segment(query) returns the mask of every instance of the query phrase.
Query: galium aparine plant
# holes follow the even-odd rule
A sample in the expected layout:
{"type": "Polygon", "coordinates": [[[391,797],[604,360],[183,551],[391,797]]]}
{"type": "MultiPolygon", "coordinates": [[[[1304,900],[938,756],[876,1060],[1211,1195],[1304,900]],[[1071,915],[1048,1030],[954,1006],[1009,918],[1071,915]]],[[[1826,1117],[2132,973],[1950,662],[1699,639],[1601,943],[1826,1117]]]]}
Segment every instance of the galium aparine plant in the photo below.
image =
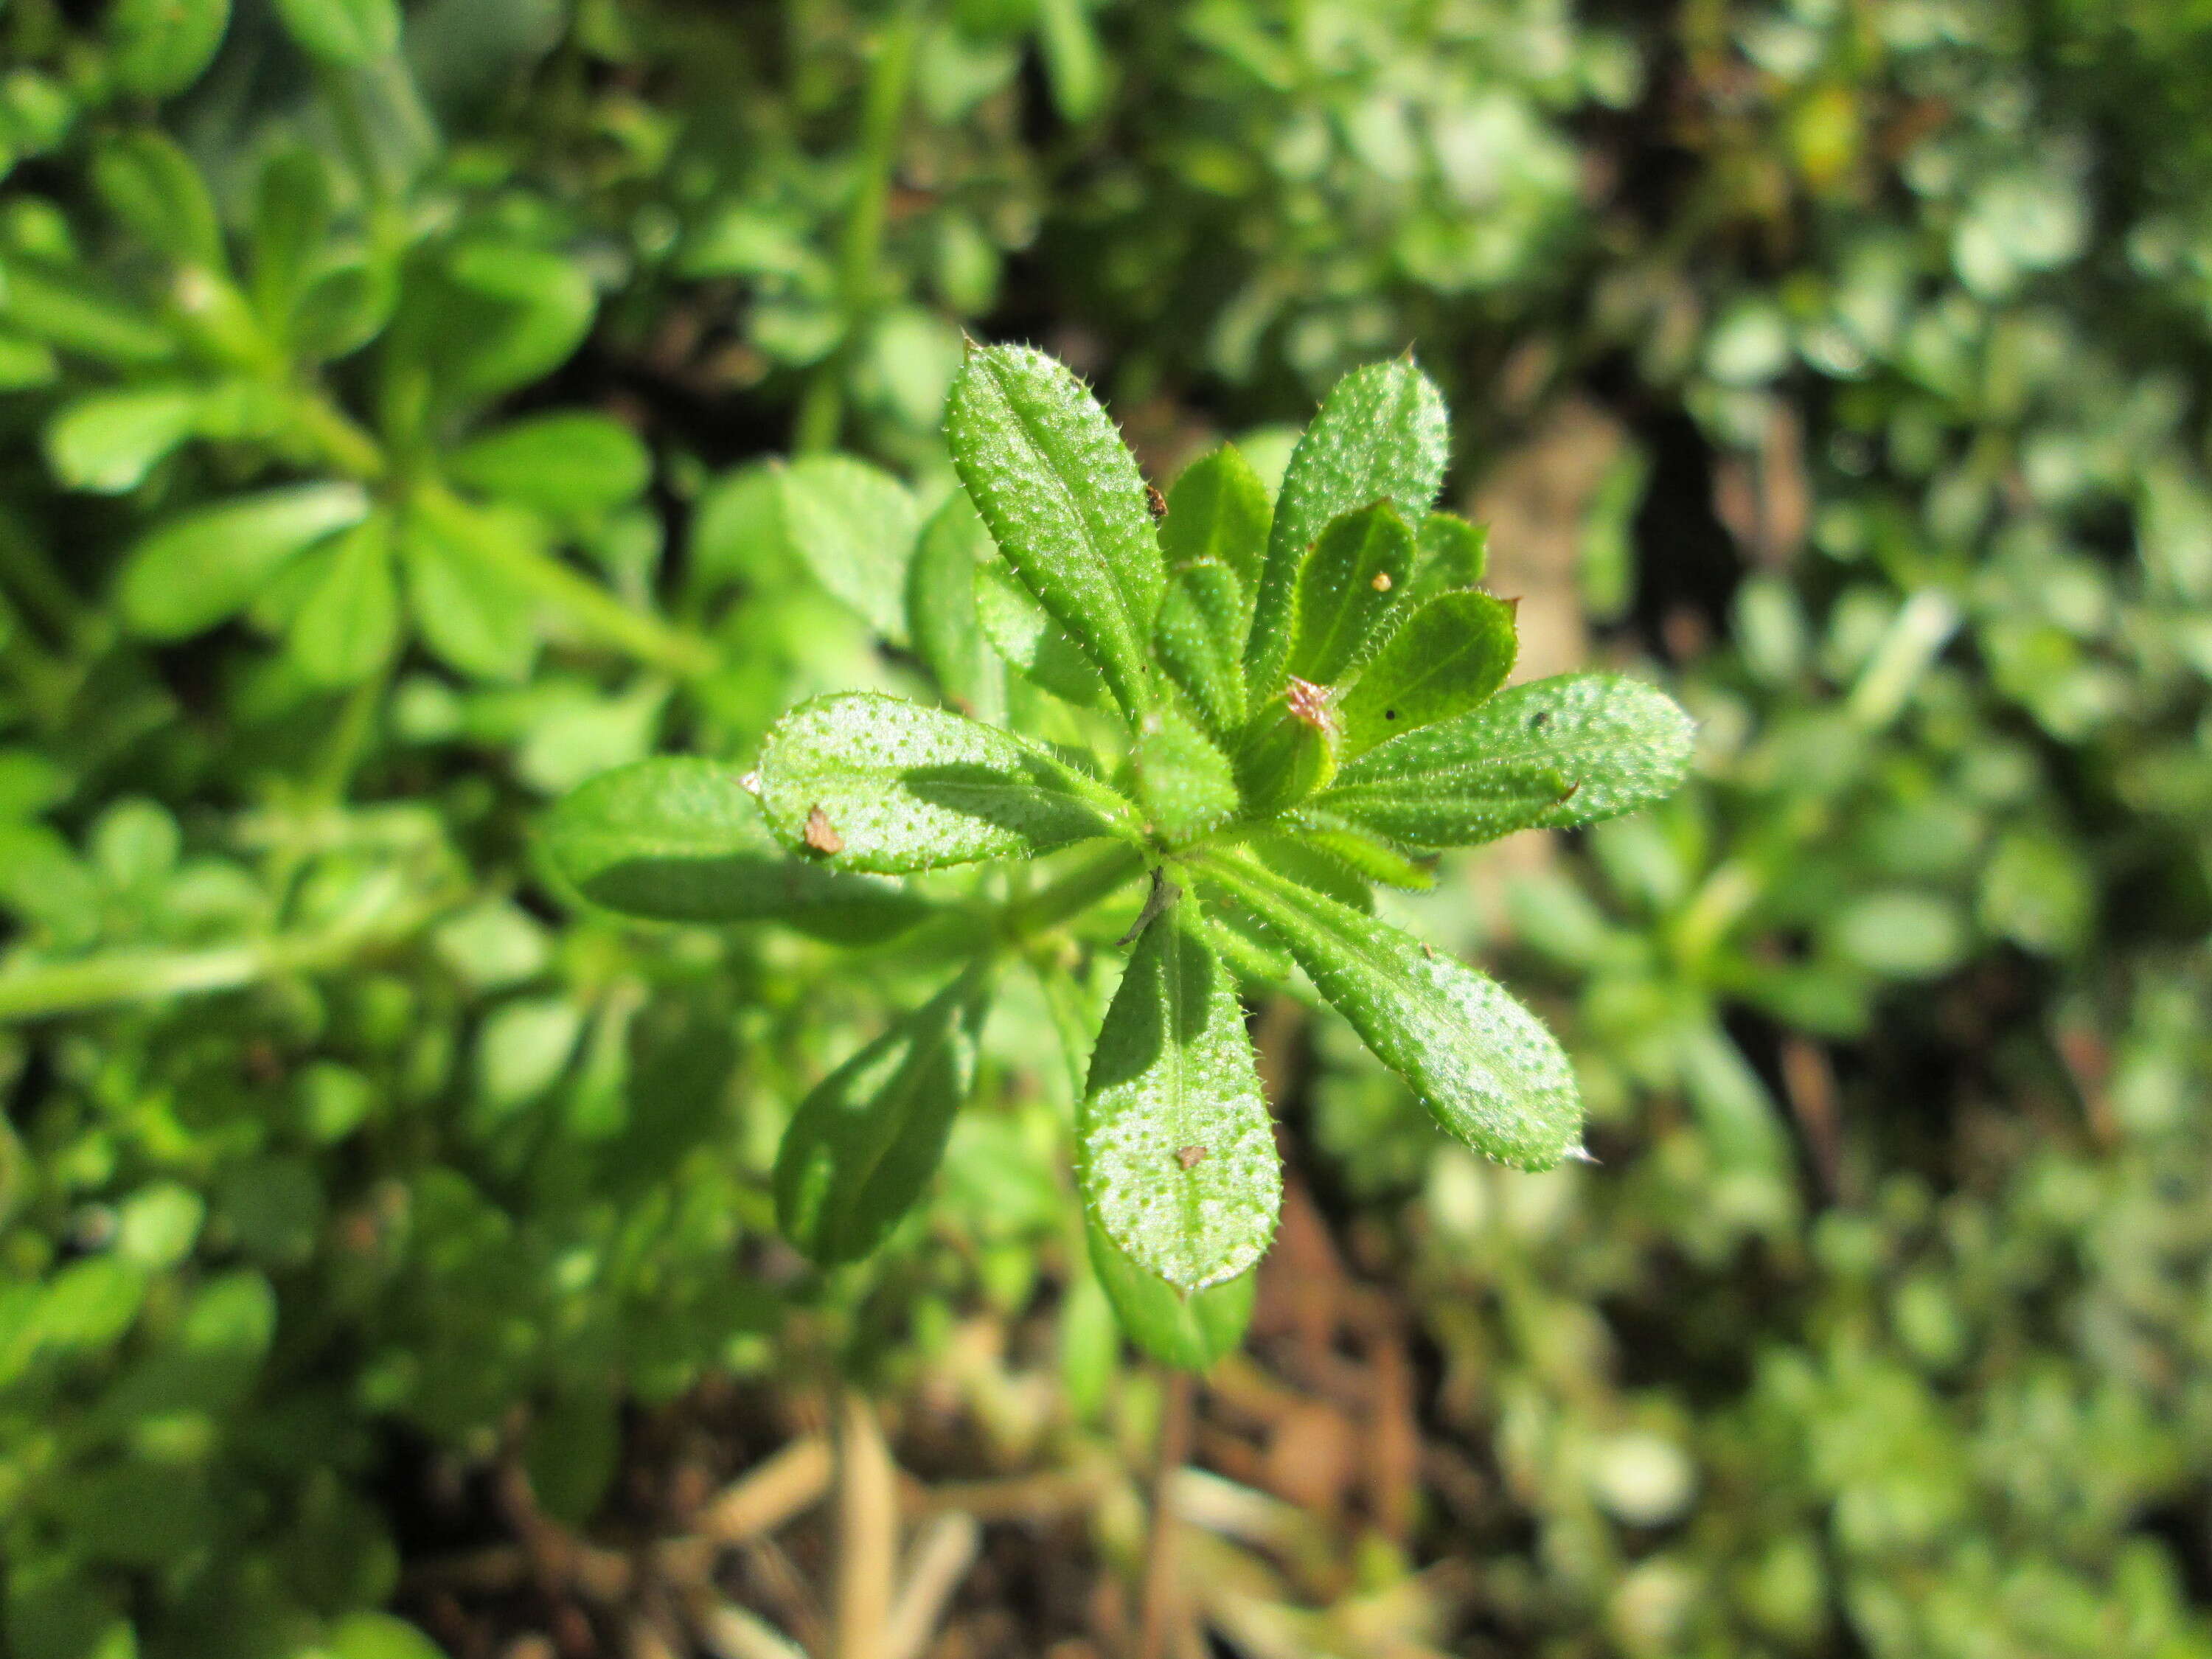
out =
{"type": "Polygon", "coordinates": [[[950,965],[943,990],[827,1077],[798,1108],[775,1171],[780,1224],[825,1267],[866,1255],[924,1191],[972,1079],[977,1036],[998,975],[1020,964],[1064,994],[1070,930],[1143,890],[1124,972],[1091,1045],[1076,1131],[1078,1169],[1099,1275],[1133,1334],[1167,1358],[1202,1364],[1236,1331],[1277,1217],[1281,1173],[1237,987],[1303,974],[1453,1135],[1497,1161],[1539,1170],[1580,1151],[1582,1108],[1570,1062],[1542,1023],[1489,977],[1373,915],[1370,884],[1427,885],[1432,854],[1528,828],[1580,825],[1628,811],[1669,793],[1689,765],[1691,723],[1667,696],[1631,678],[1578,673],[1504,688],[1517,647],[1513,605],[1482,591],[1483,532],[1433,506],[1446,467],[1447,416],[1437,388],[1407,360],[1367,367],[1340,381],[1298,441],[1276,497],[1232,446],[1192,464],[1164,496],[1146,483],[1108,415],[1066,368],[1030,349],[972,349],[950,394],[946,431],[961,484],[907,556],[906,629],[944,707],[861,690],[813,698],[781,718],[750,769],[698,758],[657,758],[600,775],[562,802],[550,828],[555,864],[587,900],[641,917],[708,922],[777,920],[834,939],[925,937],[950,965]],[[1036,879],[890,879],[1048,860],[1036,879]]]}

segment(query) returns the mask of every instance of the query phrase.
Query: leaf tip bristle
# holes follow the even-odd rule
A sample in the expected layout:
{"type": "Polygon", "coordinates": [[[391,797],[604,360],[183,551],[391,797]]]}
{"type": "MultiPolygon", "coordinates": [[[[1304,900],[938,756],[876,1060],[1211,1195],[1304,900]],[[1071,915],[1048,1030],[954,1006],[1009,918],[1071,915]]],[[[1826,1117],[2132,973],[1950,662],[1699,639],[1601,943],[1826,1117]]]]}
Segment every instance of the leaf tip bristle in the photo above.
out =
{"type": "Polygon", "coordinates": [[[738,781],[739,787],[747,793],[757,797],[761,792],[762,776],[757,768],[741,775],[738,781]]]}

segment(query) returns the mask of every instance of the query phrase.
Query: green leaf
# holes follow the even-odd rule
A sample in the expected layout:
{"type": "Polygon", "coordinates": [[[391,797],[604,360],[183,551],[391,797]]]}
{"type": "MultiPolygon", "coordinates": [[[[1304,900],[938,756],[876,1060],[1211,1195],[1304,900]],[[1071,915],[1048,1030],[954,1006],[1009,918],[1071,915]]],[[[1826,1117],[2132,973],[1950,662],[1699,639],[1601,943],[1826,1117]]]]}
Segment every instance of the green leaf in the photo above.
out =
{"type": "Polygon", "coordinates": [[[1030,857],[1081,839],[1103,836],[1138,836],[1133,811],[1121,796],[1039,748],[1001,729],[876,693],[848,693],[813,699],[787,714],[769,734],[760,765],[760,799],[769,826],[786,846],[848,869],[896,873],[1006,857],[1030,857]]]}
{"type": "Polygon", "coordinates": [[[1003,565],[996,561],[975,568],[973,586],[975,609],[984,636],[1006,664],[1042,689],[1079,707],[1106,707],[1110,695],[1097,668],[1066,632],[1003,565]]]}
{"type": "Polygon", "coordinates": [[[960,712],[993,724],[1003,723],[1006,713],[1005,668],[984,633],[979,615],[976,586],[979,571],[999,562],[988,531],[963,492],[955,490],[924,527],[908,571],[907,599],[909,632],[917,652],[933,672],[949,702],[960,712]]]}
{"type": "Polygon", "coordinates": [[[1487,568],[1486,530],[1449,513],[1434,512],[1422,520],[1418,532],[1415,570],[1405,600],[1409,607],[1417,606],[1443,592],[1473,587],[1481,580],[1487,568]]]}
{"type": "Polygon", "coordinates": [[[133,630],[156,639],[181,639],[223,620],[245,607],[287,561],[333,533],[358,523],[368,514],[368,496],[351,483],[316,483],[276,489],[194,510],[163,523],[139,541],[127,557],[120,579],[119,602],[133,630]]]}
{"type": "Polygon", "coordinates": [[[102,493],[121,493],[137,488],[152,468],[193,433],[199,425],[205,398],[197,386],[149,386],[133,389],[94,392],[76,399],[62,409],[46,429],[45,447],[49,464],[58,479],[67,487],[102,493]]]}
{"type": "Polygon", "coordinates": [[[106,18],[110,65],[118,85],[126,92],[158,100],[180,91],[198,78],[221,45],[229,18],[231,0],[115,0],[106,18]]]}
{"type": "Polygon", "coordinates": [[[1463,713],[1489,698],[1504,682],[1516,657],[1517,640],[1513,608],[1484,593],[1455,590],[1440,595],[1408,617],[1361,672],[1358,679],[1337,703],[1344,731],[1343,756],[1346,763],[1391,738],[1463,713]]]}
{"type": "Polygon", "coordinates": [[[641,494],[651,478],[652,461],[642,442],[628,427],[605,416],[576,410],[534,417],[507,425],[471,441],[447,459],[448,477],[482,493],[517,501],[562,518],[586,517],[618,508],[641,494]]]}
{"type": "Polygon", "coordinates": [[[901,646],[908,641],[905,603],[908,570],[921,522],[913,495],[898,478],[850,456],[805,456],[792,462],[781,473],[783,525],[787,541],[822,586],[862,616],[882,637],[901,646]]]}
{"type": "Polygon", "coordinates": [[[509,575],[499,556],[477,550],[478,542],[494,537],[532,538],[535,531],[510,514],[483,510],[455,501],[438,513],[412,512],[401,522],[398,543],[406,574],[411,614],[430,652],[465,675],[491,681],[518,682],[526,678],[539,647],[536,599],[509,575]]]}
{"type": "Polygon", "coordinates": [[[1323,685],[1335,685],[1346,676],[1400,599],[1413,571],[1414,535],[1392,504],[1382,501],[1335,520],[1324,532],[1299,573],[1297,611],[1288,670],[1292,676],[1323,685]]]}
{"type": "Polygon", "coordinates": [[[252,293],[265,322],[279,331],[288,326],[327,234],[332,210],[331,182],[327,167],[315,150],[297,143],[272,152],[264,165],[257,183],[252,230],[252,293]]]}
{"type": "Polygon", "coordinates": [[[972,351],[954,382],[947,408],[947,429],[956,469],[1010,567],[1097,665],[1126,715],[1136,720],[1153,700],[1146,649],[1164,582],[1164,568],[1137,465],[1104,410],[1066,367],[1027,348],[1000,347],[972,351]]]}
{"type": "Polygon", "coordinates": [[[288,31],[304,52],[325,62],[343,67],[361,67],[391,54],[398,46],[401,21],[396,0],[276,0],[276,9],[288,31]]]}
{"type": "Polygon", "coordinates": [[[419,283],[410,275],[410,308],[420,358],[441,386],[460,401],[482,401],[541,379],[571,356],[590,330],[598,300],[591,281],[576,263],[555,252],[503,238],[462,241],[419,283]]]}
{"type": "Polygon", "coordinates": [[[1381,501],[1392,501],[1408,522],[1422,521],[1443,481],[1449,435],[1442,395],[1408,360],[1354,370],[1334,387],[1295,449],[1278,499],[1245,660],[1254,696],[1270,696],[1281,688],[1297,620],[1297,575],[1325,529],[1339,518],[1381,501]]]}
{"type": "Polygon", "coordinates": [[[1688,771],[1695,735],[1687,715],[1662,693],[1638,681],[1601,674],[1559,677],[1511,688],[1465,714],[1387,743],[1346,766],[1315,806],[1404,844],[1432,848],[1471,845],[1531,827],[1563,828],[1620,816],[1671,793],[1688,771]]]}
{"type": "Polygon", "coordinates": [[[325,686],[342,687],[359,683],[389,662],[397,646],[399,623],[398,594],[393,564],[391,521],[378,513],[342,535],[332,550],[329,568],[293,620],[288,641],[291,654],[308,678],[325,686]]]}
{"type": "Polygon", "coordinates": [[[1082,124],[1097,113],[1104,98],[1106,69],[1098,40],[1083,0],[1036,0],[1039,47],[1055,107],[1062,120],[1082,124]]]}
{"type": "Polygon", "coordinates": [[[1337,715],[1325,689],[1296,678],[1255,717],[1233,757],[1236,774],[1249,817],[1265,817],[1307,799],[1326,787],[1336,774],[1341,736],[1337,715]]]}
{"type": "Polygon", "coordinates": [[[1267,486],[1234,445],[1224,445],[1187,466],[1167,496],[1168,510],[1158,533],[1170,574],[1188,566],[1207,561],[1223,566],[1237,576],[1249,603],[1261,580],[1273,509],[1267,486]]]}
{"type": "Polygon", "coordinates": [[[1086,1221],[1086,1237],[1091,1265],[1121,1328],[1139,1348],[1164,1364],[1203,1372],[1238,1346],[1250,1322],[1257,1285],[1255,1273],[1191,1293],[1182,1292],[1127,1256],[1094,1221],[1086,1221]]]}
{"type": "Polygon", "coordinates": [[[716,924],[781,921],[816,936],[855,943],[887,937],[924,918],[931,907],[889,884],[864,877],[839,874],[787,855],[763,826],[758,805],[734,769],[701,758],[665,756],[615,769],[582,784],[557,804],[544,823],[545,847],[554,867],[586,901],[623,914],[662,921],[716,924]]]}
{"type": "Polygon", "coordinates": [[[784,1134],[773,1176],[779,1224],[786,1236],[816,1263],[829,1267],[860,1259],[873,1250],[920,1196],[942,1158],[953,1119],[973,1085],[976,1037],[988,1006],[986,976],[972,971],[833,1072],[802,1101],[784,1134]]]}
{"type": "Polygon", "coordinates": [[[1157,657],[1216,738],[1226,742],[1241,728],[1246,714],[1242,644],[1249,617],[1247,589],[1234,572],[1222,562],[1203,561],[1182,566],[1170,578],[1155,627],[1154,649],[1157,657]]]}
{"type": "Polygon", "coordinates": [[[1283,940],[1310,980],[1382,1060],[1405,1079],[1441,1125],[1472,1147],[1503,1163],[1526,1169],[1547,1169],[1576,1152],[1580,1143],[1582,1106],[1572,1069],[1547,1027],[1491,979],[1396,929],[1232,854],[1207,854],[1198,868],[1202,879],[1244,906],[1283,940]]]}
{"type": "Polygon", "coordinates": [[[1304,841],[1372,881],[1406,890],[1427,890],[1437,884],[1433,861],[1418,862],[1373,835],[1316,811],[1298,815],[1298,832],[1304,841]]]}
{"type": "Polygon", "coordinates": [[[319,1646],[332,1659],[446,1659],[445,1651],[412,1625],[391,1615],[377,1613],[354,1613],[334,1622],[325,1632],[319,1646]]]}
{"type": "Polygon", "coordinates": [[[1101,1029],[1077,1126],[1079,1172],[1090,1214],[1126,1256],[1180,1289],[1196,1290],[1237,1277],[1255,1266],[1273,1237],[1282,1182],[1273,1129],[1239,1001],[1230,975],[1204,939],[1178,919],[1178,904],[1151,923],[1139,939],[1101,1029]]]}
{"type": "Polygon", "coordinates": [[[84,272],[44,268],[27,259],[10,258],[0,270],[0,315],[24,332],[64,350],[124,368],[137,368],[174,357],[179,343],[163,325],[94,283],[84,272]]]}
{"type": "Polygon", "coordinates": [[[1173,705],[1164,705],[1147,716],[1134,744],[1130,761],[1138,797],[1154,830],[1172,842],[1186,842],[1225,822],[1237,811],[1240,797],[1234,773],[1226,755],[1173,705]]]}
{"type": "Polygon", "coordinates": [[[105,139],[94,153],[93,182],[112,213],[150,247],[181,263],[218,271],[227,265],[216,209],[198,168],[173,141],[155,129],[140,128],[105,139]]]}

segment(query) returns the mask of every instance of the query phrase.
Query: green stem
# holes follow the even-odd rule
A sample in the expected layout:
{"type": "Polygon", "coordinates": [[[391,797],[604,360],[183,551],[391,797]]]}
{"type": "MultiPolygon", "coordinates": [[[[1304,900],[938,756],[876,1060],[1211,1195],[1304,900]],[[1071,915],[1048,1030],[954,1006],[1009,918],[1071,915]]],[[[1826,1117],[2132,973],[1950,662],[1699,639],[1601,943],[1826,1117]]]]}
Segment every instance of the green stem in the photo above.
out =
{"type": "Polygon", "coordinates": [[[920,6],[908,3],[890,22],[878,42],[866,92],[855,191],[841,240],[837,295],[844,331],[840,343],[812,374],[796,421],[793,447],[795,453],[831,449],[838,441],[843,416],[842,386],[853,345],[874,304],[890,185],[920,30],[920,6]]]}
{"type": "Polygon", "coordinates": [[[434,908],[423,905],[375,927],[353,927],[194,951],[118,951],[77,961],[29,968],[0,975],[0,1022],[26,1020],[114,1005],[235,989],[283,975],[336,967],[362,949],[395,939],[428,920],[434,908]]]}
{"type": "Polygon", "coordinates": [[[1064,874],[1055,881],[1006,908],[999,921],[1001,936],[1018,948],[1069,921],[1142,875],[1147,863],[1142,852],[1133,846],[1116,845],[1064,874]]]}
{"type": "Polygon", "coordinates": [[[461,520],[458,501],[435,488],[419,490],[413,498],[419,509],[441,520],[471,556],[479,557],[532,592],[550,603],[599,640],[684,678],[696,678],[712,672],[720,665],[720,655],[709,641],[629,605],[558,557],[518,536],[474,534],[461,520]]]}
{"type": "Polygon", "coordinates": [[[307,393],[297,399],[293,409],[294,419],[334,468],[361,483],[374,483],[384,477],[388,469],[384,450],[377,441],[320,393],[307,393]]]}

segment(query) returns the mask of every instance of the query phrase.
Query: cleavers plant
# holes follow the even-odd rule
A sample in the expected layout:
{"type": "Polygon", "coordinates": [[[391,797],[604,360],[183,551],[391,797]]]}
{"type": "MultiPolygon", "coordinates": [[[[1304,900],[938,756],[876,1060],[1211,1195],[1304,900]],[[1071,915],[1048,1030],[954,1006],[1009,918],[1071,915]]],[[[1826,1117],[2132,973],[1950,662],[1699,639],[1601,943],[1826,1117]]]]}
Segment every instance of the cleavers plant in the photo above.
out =
{"type": "Polygon", "coordinates": [[[1604,674],[1568,675],[1502,690],[1516,657],[1514,604],[1481,592],[1483,533],[1432,506],[1445,473],[1448,421],[1439,392],[1409,360],[1366,367],[1339,383],[1296,447],[1277,495],[1232,446],[1200,459],[1164,496],[1147,485],[1107,413],[1066,367],[1028,348],[972,349],[950,392],[946,431],[961,484],[921,532],[907,569],[907,629],[947,707],[854,691],[803,702],[775,726],[750,772],[704,759],[658,757],[600,775],[564,800],[549,828],[553,863],[587,901],[650,919],[717,922],[773,920],[858,945],[902,933],[948,963],[946,988],[836,1068],[797,1109],[775,1171],[780,1224],[821,1266],[866,1256],[924,1190],[970,1083],[976,1040],[998,975],[1016,965],[1036,975],[1072,1047],[1089,1048],[1074,1139],[1095,1265],[1127,1329],[1162,1358],[1200,1365],[1241,1329],[1254,1267],[1274,1230],[1281,1173],[1238,985],[1304,975],[1451,1134],[1502,1164],[1538,1170],[1580,1154],[1582,1108],[1571,1066],[1544,1024],[1493,981],[1374,915],[1370,884],[1428,885],[1436,851],[1613,817],[1667,794],[1686,773],[1692,744],[1688,717],[1650,686],[1604,674]],[[1125,971],[1099,1024],[1073,969],[1103,915],[1118,925],[1147,879],[1125,971]],[[980,881],[930,872],[995,865],[980,881]]]}

